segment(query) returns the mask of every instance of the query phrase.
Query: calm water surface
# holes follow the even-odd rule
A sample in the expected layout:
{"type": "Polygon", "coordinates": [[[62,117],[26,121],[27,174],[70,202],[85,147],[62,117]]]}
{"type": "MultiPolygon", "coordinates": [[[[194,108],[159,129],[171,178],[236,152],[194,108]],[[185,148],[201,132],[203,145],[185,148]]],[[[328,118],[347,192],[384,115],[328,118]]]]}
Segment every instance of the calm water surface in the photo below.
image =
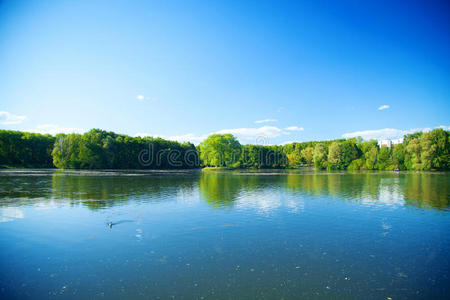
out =
{"type": "Polygon", "coordinates": [[[14,170],[0,172],[0,299],[31,299],[54,298],[80,299],[97,298],[124,299],[144,298],[229,299],[388,299],[443,299],[450,295],[450,175],[446,173],[317,173],[310,171],[216,172],[188,171],[174,172],[14,170]]]}

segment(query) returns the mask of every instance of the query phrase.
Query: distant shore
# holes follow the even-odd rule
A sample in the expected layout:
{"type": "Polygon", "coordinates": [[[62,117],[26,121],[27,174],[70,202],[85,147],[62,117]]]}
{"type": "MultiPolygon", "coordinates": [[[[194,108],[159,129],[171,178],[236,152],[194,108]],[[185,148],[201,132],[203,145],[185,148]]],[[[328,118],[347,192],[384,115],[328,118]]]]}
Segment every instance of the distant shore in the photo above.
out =
{"type": "Polygon", "coordinates": [[[380,144],[375,140],[364,141],[360,138],[342,139],[293,143],[282,145],[263,145],[241,144],[232,134],[212,134],[197,146],[188,142],[183,143],[150,137],[133,137],[97,129],[93,129],[83,134],[58,134],[54,136],[27,132],[0,130],[0,168],[46,168],[95,170],[102,169],[170,170],[175,169],[231,170],[242,169],[256,170],[261,169],[299,169],[312,166],[318,170],[358,170],[441,171],[450,170],[450,132],[439,128],[428,132],[419,132],[405,135],[401,143],[380,144]]]}

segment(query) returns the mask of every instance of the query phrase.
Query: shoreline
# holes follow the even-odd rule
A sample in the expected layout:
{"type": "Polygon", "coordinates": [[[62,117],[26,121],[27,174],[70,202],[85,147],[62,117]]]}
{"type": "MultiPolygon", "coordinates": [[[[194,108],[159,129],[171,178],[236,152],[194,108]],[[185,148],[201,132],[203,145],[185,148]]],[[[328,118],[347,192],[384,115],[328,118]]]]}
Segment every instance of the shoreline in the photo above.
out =
{"type": "Polygon", "coordinates": [[[442,171],[436,170],[424,171],[406,170],[398,172],[383,170],[318,170],[313,167],[295,168],[251,169],[239,168],[237,169],[204,167],[206,168],[173,169],[69,169],[47,168],[0,168],[0,173],[14,173],[41,172],[64,173],[70,176],[70,173],[77,174],[97,174],[101,173],[108,174],[118,173],[155,174],[159,173],[164,174],[173,174],[191,172],[212,172],[221,173],[219,172],[247,174],[258,174],[269,173],[273,175],[298,174],[310,175],[311,173],[316,174],[391,174],[395,175],[402,174],[448,174],[450,171],[442,171]]]}

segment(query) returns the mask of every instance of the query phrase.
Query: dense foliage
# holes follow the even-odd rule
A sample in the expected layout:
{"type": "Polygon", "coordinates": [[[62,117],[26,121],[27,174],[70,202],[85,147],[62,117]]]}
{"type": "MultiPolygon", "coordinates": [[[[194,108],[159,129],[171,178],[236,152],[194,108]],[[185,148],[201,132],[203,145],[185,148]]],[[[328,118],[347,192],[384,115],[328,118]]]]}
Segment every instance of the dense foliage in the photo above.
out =
{"type": "Polygon", "coordinates": [[[193,144],[189,143],[179,143],[158,138],[144,137],[132,137],[95,129],[92,130],[82,135],[78,134],[61,134],[57,135],[52,153],[54,165],[59,168],[103,169],[163,169],[194,168],[199,166],[199,161],[198,154],[193,144]]]}
{"type": "Polygon", "coordinates": [[[196,148],[190,143],[181,143],[148,137],[132,137],[94,129],[84,134],[59,134],[55,137],[40,134],[0,130],[0,165],[11,167],[50,167],[84,169],[164,169],[210,167],[243,168],[259,169],[270,168],[296,168],[313,165],[316,169],[341,170],[450,170],[449,131],[438,129],[424,133],[420,132],[404,136],[404,142],[391,147],[380,147],[376,140],[364,141],[360,138],[345,139],[317,142],[293,143],[281,146],[241,145],[232,134],[212,134],[196,148]]]}
{"type": "Polygon", "coordinates": [[[242,154],[238,166],[242,168],[252,168],[256,169],[273,168],[283,168],[287,167],[287,157],[283,150],[283,146],[273,146],[251,145],[243,145],[242,148],[242,154]]]}
{"type": "Polygon", "coordinates": [[[222,135],[214,134],[202,143],[199,148],[202,166],[253,168],[251,169],[276,168],[297,168],[305,166],[313,166],[317,169],[340,170],[391,170],[395,169],[404,170],[446,170],[450,169],[449,138],[449,132],[442,129],[436,129],[425,133],[419,132],[405,136],[403,143],[397,144],[392,147],[379,147],[377,140],[364,141],[360,138],[344,139],[316,142],[293,143],[281,146],[241,145],[230,135],[222,135]],[[226,157],[234,159],[219,160],[220,157],[226,157]],[[231,142],[233,147],[228,146],[231,142]]]}
{"type": "Polygon", "coordinates": [[[200,155],[201,160],[203,166],[222,167],[236,167],[239,162],[239,160],[241,153],[241,145],[233,135],[229,134],[212,134],[199,145],[200,155]]]}
{"type": "Polygon", "coordinates": [[[55,138],[50,135],[45,135],[34,133],[16,131],[0,130],[0,166],[7,167],[24,167],[47,168],[53,167],[51,154],[55,140],[55,138]]]}
{"type": "Polygon", "coordinates": [[[360,138],[319,142],[296,143],[284,146],[284,151],[288,159],[288,167],[293,168],[304,165],[314,165],[316,169],[341,170],[391,170],[395,169],[406,170],[450,170],[450,155],[449,150],[450,146],[449,137],[449,132],[442,129],[436,129],[432,131],[423,133],[419,132],[405,136],[403,143],[397,144],[392,147],[379,147],[377,140],[364,141],[360,138]]]}

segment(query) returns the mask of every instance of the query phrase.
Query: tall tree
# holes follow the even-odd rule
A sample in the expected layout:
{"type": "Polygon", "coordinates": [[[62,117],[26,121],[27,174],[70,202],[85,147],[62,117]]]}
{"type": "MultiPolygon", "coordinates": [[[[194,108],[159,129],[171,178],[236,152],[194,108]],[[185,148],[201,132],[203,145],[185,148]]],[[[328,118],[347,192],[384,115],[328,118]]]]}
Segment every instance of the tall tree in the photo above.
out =
{"type": "Polygon", "coordinates": [[[330,146],[328,152],[328,168],[333,169],[341,169],[343,165],[343,153],[342,144],[339,142],[333,142],[330,146]]]}
{"type": "Polygon", "coordinates": [[[326,161],[327,163],[327,150],[326,146],[322,143],[319,143],[315,146],[314,151],[313,159],[314,161],[314,165],[316,169],[325,169],[327,166],[326,161]]]}
{"type": "Polygon", "coordinates": [[[204,141],[200,145],[200,156],[203,166],[222,167],[231,167],[239,163],[239,159],[241,154],[241,146],[235,137],[231,134],[212,134],[204,141]]]}
{"type": "Polygon", "coordinates": [[[313,161],[314,155],[314,148],[310,146],[307,147],[301,151],[301,155],[302,157],[308,165],[311,165],[313,161]]]}

